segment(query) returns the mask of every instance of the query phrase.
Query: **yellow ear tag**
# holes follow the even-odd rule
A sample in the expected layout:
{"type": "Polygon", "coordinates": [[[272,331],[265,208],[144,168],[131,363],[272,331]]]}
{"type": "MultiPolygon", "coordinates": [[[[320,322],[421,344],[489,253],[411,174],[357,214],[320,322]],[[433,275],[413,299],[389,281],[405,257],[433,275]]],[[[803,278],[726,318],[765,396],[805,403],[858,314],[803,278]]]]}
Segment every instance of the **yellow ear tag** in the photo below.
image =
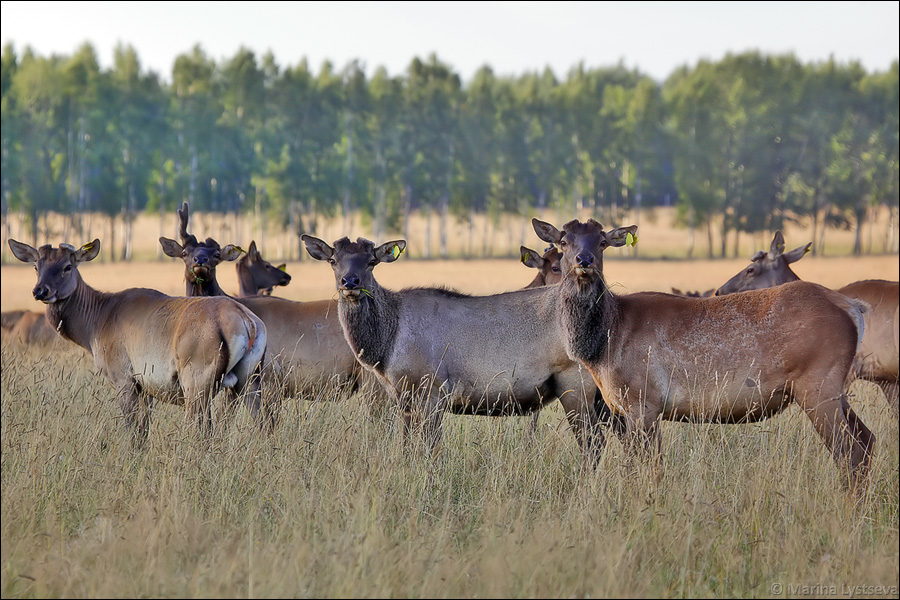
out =
{"type": "Polygon", "coordinates": [[[530,260],[531,256],[530,252],[526,252],[523,256],[522,259],[523,264],[529,260],[530,260]]]}
{"type": "Polygon", "coordinates": [[[627,231],[626,236],[626,246],[634,246],[637,242],[637,236],[627,231]]]}
{"type": "Polygon", "coordinates": [[[81,248],[80,251],[84,252],[88,252],[93,248],[93,244],[92,242],[84,244],[81,248]]]}
{"type": "Polygon", "coordinates": [[[286,265],[281,265],[277,267],[280,270],[284,272],[286,272],[286,265]]]}
{"type": "Polygon", "coordinates": [[[391,252],[394,258],[398,258],[401,253],[401,251],[398,245],[394,245],[392,248],[391,252]]]}
{"type": "Polygon", "coordinates": [[[235,245],[234,248],[240,253],[244,253],[245,251],[239,246],[235,245]]]}

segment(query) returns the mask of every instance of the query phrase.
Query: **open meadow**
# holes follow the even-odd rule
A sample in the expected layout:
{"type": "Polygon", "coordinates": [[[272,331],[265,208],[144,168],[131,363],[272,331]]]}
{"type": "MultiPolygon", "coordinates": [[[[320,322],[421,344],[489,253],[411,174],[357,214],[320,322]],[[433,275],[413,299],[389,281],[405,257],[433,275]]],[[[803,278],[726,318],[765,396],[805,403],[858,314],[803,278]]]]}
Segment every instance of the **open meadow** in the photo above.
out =
{"type": "MultiPolygon", "coordinates": [[[[843,489],[835,464],[807,417],[796,406],[762,423],[735,425],[662,424],[662,463],[656,468],[624,454],[622,444],[612,434],[597,466],[586,465],[557,402],[541,412],[537,434],[529,435],[530,418],[445,416],[442,454],[434,459],[404,448],[399,418],[378,394],[360,393],[348,397],[326,387],[309,396],[284,398],[280,421],[271,436],[262,435],[244,408],[239,408],[229,426],[204,443],[177,406],[156,405],[147,446],[134,451],[110,386],[81,349],[69,344],[53,353],[3,340],[2,354],[0,594],[4,597],[435,597],[439,598],[704,597],[897,597],[900,580],[900,452],[898,419],[875,384],[854,382],[850,404],[877,437],[868,488],[857,498],[843,489]]],[[[636,258],[617,248],[606,253],[605,274],[616,293],[711,289],[747,265],[752,251],[769,246],[760,236],[739,258],[701,260],[636,258]]],[[[526,286],[535,274],[514,257],[464,260],[402,260],[375,269],[382,286],[442,285],[480,295],[526,286]]],[[[87,283],[106,292],[144,285],[175,295],[184,294],[182,262],[169,260],[85,263],[80,270],[87,283]]],[[[803,259],[794,266],[799,277],[834,287],[865,278],[898,279],[897,253],[853,257],[837,252],[803,259]]],[[[326,263],[293,259],[286,266],[294,280],[274,294],[299,301],[335,297],[333,276],[326,263]]],[[[44,308],[30,296],[36,278],[30,265],[2,265],[2,311],[44,308]]],[[[221,264],[218,279],[226,292],[238,292],[234,267],[221,264]]],[[[788,250],[810,241],[802,232],[785,232],[788,250]]],[[[644,231],[649,257],[662,255],[644,231]]],[[[532,233],[524,242],[539,251],[544,248],[532,233]]]]}

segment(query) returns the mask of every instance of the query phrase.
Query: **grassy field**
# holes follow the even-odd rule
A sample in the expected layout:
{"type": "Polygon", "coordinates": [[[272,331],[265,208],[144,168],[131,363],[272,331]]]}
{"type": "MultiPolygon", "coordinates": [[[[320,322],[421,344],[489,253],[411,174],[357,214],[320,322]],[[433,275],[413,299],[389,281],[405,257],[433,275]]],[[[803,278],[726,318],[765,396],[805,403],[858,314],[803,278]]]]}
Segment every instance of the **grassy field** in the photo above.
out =
{"type": "Polygon", "coordinates": [[[336,398],[331,401],[287,400],[275,434],[264,438],[242,409],[223,433],[203,445],[177,408],[165,405],[155,409],[148,448],[133,452],[107,383],[95,374],[89,360],[73,347],[52,357],[2,344],[2,539],[0,585],[3,597],[743,597],[848,595],[797,591],[866,589],[878,596],[898,597],[898,422],[874,385],[854,383],[854,407],[879,438],[868,490],[859,501],[842,490],[834,464],[806,417],[794,408],[761,424],[732,426],[663,425],[663,460],[659,470],[623,456],[619,440],[611,439],[596,469],[585,465],[556,404],[542,413],[536,437],[526,436],[526,418],[495,419],[447,416],[442,456],[435,460],[404,451],[397,419],[370,397],[336,398]]]}
{"type": "MultiPolygon", "coordinates": [[[[2,494],[1,597],[510,597],[897,597],[900,580],[900,503],[898,421],[874,384],[854,382],[851,403],[878,439],[867,491],[858,499],[843,491],[835,466],[808,419],[795,408],[759,424],[722,426],[663,423],[662,463],[657,469],[627,456],[612,435],[597,467],[585,464],[557,403],[542,412],[536,436],[525,433],[531,419],[446,416],[442,455],[434,459],[404,450],[398,417],[377,396],[320,394],[330,399],[287,398],[274,434],[263,437],[242,408],[229,427],[204,444],[176,406],[156,406],[146,449],[133,451],[110,385],[96,373],[90,358],[73,345],[50,357],[42,349],[17,347],[3,340],[0,425],[0,471],[2,494]]],[[[376,275],[386,288],[441,284],[476,294],[522,288],[534,274],[511,258],[461,261],[404,260],[377,268],[376,275]]],[[[704,290],[721,283],[748,263],[746,258],[703,261],[639,259],[611,250],[604,265],[618,293],[679,288],[704,290]]],[[[85,264],[80,270],[90,285],[109,291],[140,285],[183,294],[183,267],[179,260],[85,264]]],[[[795,266],[800,277],[834,287],[869,277],[897,279],[897,254],[853,258],[845,256],[807,257],[795,266]]],[[[333,296],[334,278],[326,264],[308,260],[287,265],[295,280],[276,294],[301,301],[333,296]]],[[[43,308],[29,296],[36,277],[28,265],[2,266],[2,310],[43,308]]],[[[225,291],[238,291],[233,267],[223,264],[218,277],[225,291]]],[[[788,236],[789,249],[809,241],[788,236]]]]}

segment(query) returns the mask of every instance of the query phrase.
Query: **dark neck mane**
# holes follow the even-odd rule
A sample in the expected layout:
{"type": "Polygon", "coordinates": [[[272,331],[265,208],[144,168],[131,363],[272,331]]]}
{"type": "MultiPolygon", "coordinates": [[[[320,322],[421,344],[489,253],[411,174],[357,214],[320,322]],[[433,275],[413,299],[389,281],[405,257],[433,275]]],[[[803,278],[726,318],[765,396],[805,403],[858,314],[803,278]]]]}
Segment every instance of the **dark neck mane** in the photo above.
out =
{"type": "Polygon", "coordinates": [[[339,302],[339,316],[347,340],[360,361],[382,373],[384,372],[393,349],[399,327],[399,295],[375,284],[372,289],[362,293],[358,300],[352,301],[341,298],[339,302]]]}
{"type": "Polygon", "coordinates": [[[570,355],[576,360],[589,363],[596,363],[605,359],[609,341],[609,333],[618,318],[618,304],[614,295],[609,289],[602,275],[591,283],[581,286],[568,276],[559,284],[560,302],[560,318],[564,331],[568,331],[567,348],[570,355]]]}
{"type": "Polygon", "coordinates": [[[202,283],[190,282],[186,277],[186,296],[191,297],[226,296],[228,296],[219,285],[214,273],[210,280],[206,280],[202,283]]]}

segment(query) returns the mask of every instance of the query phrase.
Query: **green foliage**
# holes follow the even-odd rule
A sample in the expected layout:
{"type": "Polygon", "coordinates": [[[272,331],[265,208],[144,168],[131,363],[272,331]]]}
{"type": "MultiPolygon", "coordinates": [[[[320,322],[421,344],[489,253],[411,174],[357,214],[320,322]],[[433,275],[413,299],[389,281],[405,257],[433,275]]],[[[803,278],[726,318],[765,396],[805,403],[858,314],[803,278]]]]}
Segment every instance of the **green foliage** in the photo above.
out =
{"type": "Polygon", "coordinates": [[[39,215],[52,210],[73,216],[97,211],[129,221],[138,210],[168,210],[186,200],[198,210],[268,213],[299,234],[314,230],[320,217],[361,210],[377,238],[402,227],[410,211],[424,207],[440,215],[442,233],[448,213],[465,222],[475,213],[528,215],[534,208],[556,207],[562,217],[584,206],[604,220],[615,220],[622,210],[676,203],[686,227],[721,228],[722,254],[728,232],[756,232],[780,227],[788,219],[808,219],[825,224],[835,214],[860,224],[872,205],[898,206],[898,63],[886,73],[867,74],[858,64],[803,64],[792,55],[770,56],[751,51],[678,69],[662,85],[622,65],[590,69],[579,63],[561,80],[550,70],[500,77],[485,64],[468,83],[435,55],[412,59],[404,76],[392,77],[381,67],[369,79],[361,62],[353,60],[340,71],[327,61],[314,72],[305,60],[282,68],[270,53],[260,58],[245,47],[219,65],[198,46],[174,60],[170,85],[144,70],[130,45],[116,48],[112,70],[101,71],[93,48],[85,43],[71,56],[40,57],[28,48],[20,57],[9,44],[1,55],[3,210],[23,210],[37,227],[39,215]]]}

